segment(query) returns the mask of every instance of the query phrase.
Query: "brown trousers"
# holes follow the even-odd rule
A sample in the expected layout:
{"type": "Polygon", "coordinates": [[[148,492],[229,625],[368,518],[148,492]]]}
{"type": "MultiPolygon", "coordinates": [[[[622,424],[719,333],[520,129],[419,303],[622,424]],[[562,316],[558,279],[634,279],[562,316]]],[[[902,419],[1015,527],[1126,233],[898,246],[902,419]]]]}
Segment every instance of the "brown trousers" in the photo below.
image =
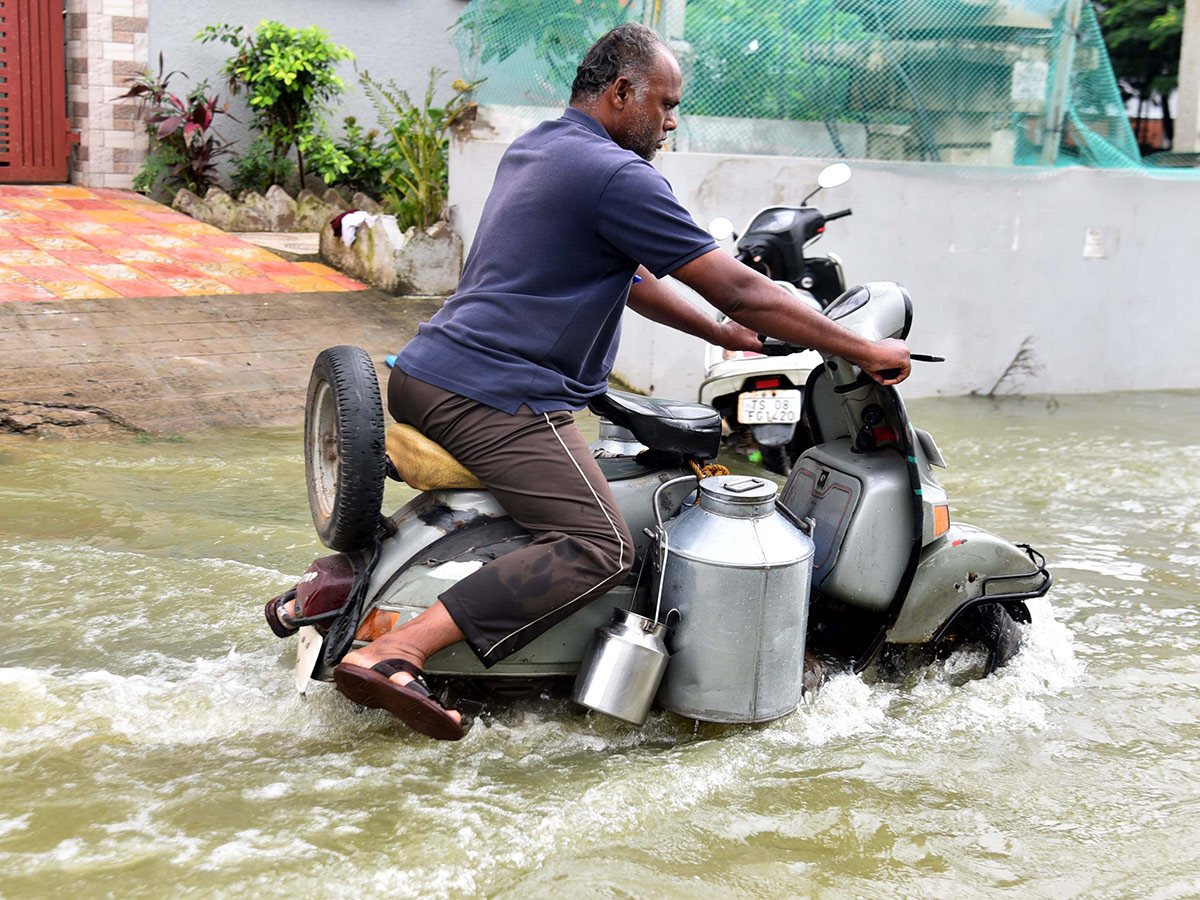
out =
{"type": "Polygon", "coordinates": [[[388,408],[393,419],[411,425],[441,445],[481,480],[510,516],[534,536],[533,543],[495,559],[439,596],[477,657],[487,668],[525,645],[595,597],[622,582],[633,567],[634,543],[605,479],[568,410],[536,415],[524,404],[514,416],[429,384],[394,368],[388,383],[388,408]]]}

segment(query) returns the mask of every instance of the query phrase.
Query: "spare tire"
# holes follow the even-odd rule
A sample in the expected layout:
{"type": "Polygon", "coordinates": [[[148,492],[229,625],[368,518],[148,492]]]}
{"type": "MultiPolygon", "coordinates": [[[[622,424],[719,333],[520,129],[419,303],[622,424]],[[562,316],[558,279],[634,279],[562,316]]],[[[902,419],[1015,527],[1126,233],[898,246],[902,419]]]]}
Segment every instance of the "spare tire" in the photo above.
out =
{"type": "Polygon", "coordinates": [[[315,359],[307,391],[305,414],[305,459],[308,496],[314,525],[322,544],[338,552],[359,550],[372,542],[381,510],[386,469],[385,424],[376,370],[368,354],[360,348],[342,345],[325,349],[315,359]]]}

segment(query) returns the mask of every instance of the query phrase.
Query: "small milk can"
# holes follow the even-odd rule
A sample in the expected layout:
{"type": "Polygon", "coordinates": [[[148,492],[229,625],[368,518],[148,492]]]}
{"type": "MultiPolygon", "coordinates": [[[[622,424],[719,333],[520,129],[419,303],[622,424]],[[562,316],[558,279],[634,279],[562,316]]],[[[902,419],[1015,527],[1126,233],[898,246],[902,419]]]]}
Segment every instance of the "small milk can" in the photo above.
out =
{"type": "Polygon", "coordinates": [[[727,723],[767,722],[795,710],[801,697],[809,594],[814,545],[810,536],[776,509],[777,485],[762,478],[726,475],[707,478],[700,483],[699,503],[668,522],[665,527],[667,548],[662,585],[662,609],[677,609],[681,620],[674,627],[671,663],[656,697],[659,706],[694,719],[727,723]]]}
{"type": "Polygon", "coordinates": [[[585,652],[572,696],[574,701],[588,708],[636,725],[643,724],[648,714],[669,658],[664,639],[668,626],[626,609],[615,608],[612,620],[608,624],[597,629],[585,652]]]}

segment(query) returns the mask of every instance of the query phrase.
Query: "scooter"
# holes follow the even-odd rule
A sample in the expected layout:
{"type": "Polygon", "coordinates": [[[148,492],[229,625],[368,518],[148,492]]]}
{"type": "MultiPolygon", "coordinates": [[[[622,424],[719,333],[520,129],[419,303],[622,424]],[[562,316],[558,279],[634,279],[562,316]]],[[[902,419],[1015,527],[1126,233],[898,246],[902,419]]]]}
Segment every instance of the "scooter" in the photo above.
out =
{"type": "MultiPolygon", "coordinates": [[[[802,351],[780,358],[749,351],[733,351],[710,344],[705,349],[705,377],[699,388],[698,401],[716,407],[729,427],[729,442],[744,449],[753,461],[780,475],[788,475],[797,455],[796,429],[801,417],[801,389],[810,372],[822,362],[814,351],[802,351]]],[[[826,215],[807,203],[818,191],[843,185],[852,177],[849,165],[835,162],[818,174],[818,186],[795,207],[770,207],[757,213],[739,238],[730,219],[718,218],[711,222],[708,229],[718,241],[736,239],[736,259],[772,279],[812,307],[821,311],[845,291],[845,283],[841,260],[836,254],[806,255],[805,250],[823,235],[827,223],[853,214],[849,208],[826,215]]]]}
{"type": "MultiPolygon", "coordinates": [[[[912,426],[897,388],[879,385],[847,360],[828,354],[805,382],[803,404],[813,443],[804,449],[777,499],[767,479],[710,475],[698,467],[717,457],[721,439],[721,415],[709,406],[609,392],[590,405],[602,422],[595,451],[637,544],[635,574],[488,670],[460,643],[429,657],[425,674],[465,695],[474,687],[491,696],[519,696],[577,677],[590,645],[617,608],[669,631],[666,685],[686,654],[701,654],[700,674],[724,686],[750,672],[790,672],[787,699],[765,715],[748,695],[717,714],[657,698],[666,708],[709,721],[756,722],[787,713],[799,702],[806,654],[861,671],[887,647],[944,650],[966,640],[981,643],[988,652],[984,675],[1007,662],[1020,646],[1028,599],[1045,595],[1053,581],[1041,553],[950,519],[948,499],[932,469],[945,464],[931,435],[912,426]],[[684,548],[679,526],[668,548],[666,534],[715,497],[757,530],[782,529],[787,546],[770,561],[760,549],[737,550],[719,533],[684,548]],[[803,576],[784,583],[774,577],[783,556],[804,561],[803,576]],[[671,565],[692,566],[675,597],[664,591],[671,565]],[[771,625],[772,606],[786,605],[789,626],[771,625]],[[755,594],[747,579],[756,583],[794,586],[755,594]],[[696,615],[701,600],[712,614],[696,615]],[[750,641],[735,635],[749,628],[750,641]]],[[[447,586],[531,539],[450,455],[406,425],[385,430],[375,366],[360,348],[333,347],[321,353],[314,364],[306,405],[305,442],[309,498],[318,535],[337,554],[316,560],[293,589],[267,603],[268,622],[284,601],[297,599],[295,615],[285,618],[300,634],[295,684],[303,692],[311,679],[328,681],[343,655],[424,611],[447,586]],[[380,514],[384,479],[390,474],[423,491],[390,516],[380,514]]],[[[896,283],[882,282],[852,287],[824,311],[832,320],[871,338],[907,336],[913,311],[909,294],[896,283]]],[[[767,339],[767,353],[789,354],[802,349],[767,339]]],[[[763,684],[745,683],[749,695],[763,684]]]]}

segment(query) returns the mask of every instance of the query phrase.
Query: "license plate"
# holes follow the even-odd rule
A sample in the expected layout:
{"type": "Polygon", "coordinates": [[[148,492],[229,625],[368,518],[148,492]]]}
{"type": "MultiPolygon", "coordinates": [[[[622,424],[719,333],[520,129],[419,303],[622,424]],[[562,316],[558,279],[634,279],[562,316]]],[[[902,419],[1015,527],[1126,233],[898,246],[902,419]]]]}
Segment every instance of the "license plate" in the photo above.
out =
{"type": "Polygon", "coordinates": [[[801,391],[793,389],[781,389],[745,392],[738,396],[738,421],[744,424],[759,424],[792,423],[799,421],[801,412],[801,391]]]}
{"type": "Polygon", "coordinates": [[[323,638],[316,628],[309,626],[302,626],[298,633],[297,656],[295,671],[295,683],[297,691],[302,694],[306,693],[309,680],[314,671],[323,646],[323,638]]]}

